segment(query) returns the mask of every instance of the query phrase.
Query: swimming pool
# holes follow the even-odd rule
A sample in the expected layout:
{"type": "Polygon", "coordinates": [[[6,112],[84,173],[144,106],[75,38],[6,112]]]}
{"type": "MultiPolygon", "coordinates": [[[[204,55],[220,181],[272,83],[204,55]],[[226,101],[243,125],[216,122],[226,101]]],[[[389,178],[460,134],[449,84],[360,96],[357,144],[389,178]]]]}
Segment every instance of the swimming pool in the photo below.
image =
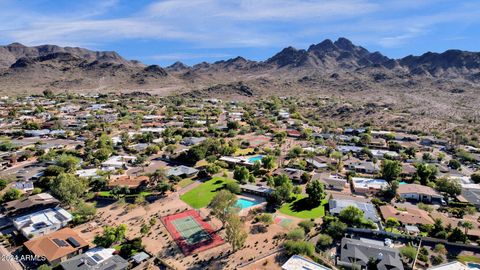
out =
{"type": "Polygon", "coordinates": [[[476,263],[467,263],[468,268],[471,269],[478,269],[476,270],[480,269],[480,264],[476,263]]]}
{"type": "Polygon", "coordinates": [[[407,182],[401,181],[403,182],[399,182],[399,185],[409,184],[407,182]]]}
{"type": "Polygon", "coordinates": [[[251,200],[243,198],[239,198],[237,201],[236,206],[242,210],[243,209],[249,208],[255,205],[260,204],[260,202],[253,200],[251,200]]]}
{"type": "Polygon", "coordinates": [[[251,157],[247,160],[251,163],[255,163],[257,161],[262,161],[260,160],[264,157],[262,155],[258,155],[258,156],[251,157]]]}

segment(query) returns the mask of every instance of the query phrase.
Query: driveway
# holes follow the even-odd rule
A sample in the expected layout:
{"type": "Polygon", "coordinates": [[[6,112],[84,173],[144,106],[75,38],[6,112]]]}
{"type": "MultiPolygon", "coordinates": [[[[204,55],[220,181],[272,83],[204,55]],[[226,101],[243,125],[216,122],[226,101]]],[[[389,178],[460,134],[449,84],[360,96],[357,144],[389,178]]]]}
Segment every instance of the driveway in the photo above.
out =
{"type": "Polygon", "coordinates": [[[3,245],[0,245],[0,269],[5,270],[23,270],[23,269],[19,263],[12,258],[10,258],[11,254],[3,245]]]}

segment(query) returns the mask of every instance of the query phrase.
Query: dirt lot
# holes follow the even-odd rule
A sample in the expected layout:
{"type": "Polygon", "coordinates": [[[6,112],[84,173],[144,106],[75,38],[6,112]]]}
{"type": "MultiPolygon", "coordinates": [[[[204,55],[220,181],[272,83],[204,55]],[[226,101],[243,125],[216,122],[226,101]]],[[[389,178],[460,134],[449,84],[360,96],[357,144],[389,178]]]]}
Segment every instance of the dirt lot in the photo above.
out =
{"type": "MultiPolygon", "coordinates": [[[[170,235],[166,230],[158,217],[190,209],[188,205],[179,199],[177,194],[172,194],[166,198],[161,199],[153,203],[131,209],[126,205],[119,205],[115,203],[99,208],[95,223],[85,224],[77,227],[76,229],[87,241],[92,241],[95,235],[102,232],[102,227],[106,225],[111,225],[126,224],[128,227],[127,238],[141,237],[140,228],[144,222],[148,224],[149,220],[153,218],[157,220],[155,224],[150,230],[148,234],[142,237],[145,248],[150,254],[158,255],[166,262],[172,266],[181,269],[236,269],[238,265],[242,265],[249,261],[257,257],[261,257],[279,246],[278,240],[274,240],[274,236],[286,233],[288,229],[276,224],[269,225],[264,232],[258,225],[252,224],[252,220],[248,220],[244,223],[249,234],[243,249],[233,254],[230,254],[231,246],[227,243],[203,252],[185,257],[180,251],[170,235]]],[[[211,219],[210,222],[214,228],[221,229],[221,223],[215,219],[211,219]]],[[[208,211],[206,208],[199,211],[203,217],[208,217],[208,211]]],[[[270,259],[267,265],[274,266],[274,260],[270,259]]],[[[224,238],[224,231],[220,231],[220,235],[224,238]]]]}

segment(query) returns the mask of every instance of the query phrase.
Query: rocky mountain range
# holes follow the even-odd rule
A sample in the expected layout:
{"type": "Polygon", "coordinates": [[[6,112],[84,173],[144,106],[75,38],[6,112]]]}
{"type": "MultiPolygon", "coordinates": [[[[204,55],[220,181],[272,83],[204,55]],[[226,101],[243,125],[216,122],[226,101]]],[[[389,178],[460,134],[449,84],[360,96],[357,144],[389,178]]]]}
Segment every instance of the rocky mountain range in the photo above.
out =
{"type": "Polygon", "coordinates": [[[240,82],[253,89],[249,96],[268,94],[275,88],[276,93],[300,93],[290,91],[294,88],[301,92],[304,88],[308,93],[317,88],[329,88],[341,85],[341,89],[355,91],[370,88],[415,87],[426,83],[448,88],[476,88],[480,80],[480,53],[455,50],[449,50],[442,53],[428,52],[420,56],[409,56],[399,59],[391,59],[378,52],[371,52],[345,38],[334,41],[327,39],[306,49],[286,48],[264,61],[253,61],[240,57],[209,63],[204,62],[191,66],[178,62],[165,68],[155,65],[147,66],[137,61],[126,60],[115,52],[102,52],[79,48],[48,45],[29,47],[16,43],[0,47],[0,92],[12,94],[40,92],[47,88],[56,91],[125,91],[140,90],[161,94],[180,93],[194,91],[200,94],[202,89],[210,89],[217,84],[223,87],[216,87],[223,90],[225,85],[236,85],[240,82]]]}

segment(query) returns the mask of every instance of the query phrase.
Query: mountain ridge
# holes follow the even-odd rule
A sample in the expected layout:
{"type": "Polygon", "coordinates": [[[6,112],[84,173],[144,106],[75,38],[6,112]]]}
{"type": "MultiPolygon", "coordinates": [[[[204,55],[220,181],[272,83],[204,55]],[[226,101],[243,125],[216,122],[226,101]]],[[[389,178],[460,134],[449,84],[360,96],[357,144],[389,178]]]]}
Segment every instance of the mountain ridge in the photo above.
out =
{"type": "Polygon", "coordinates": [[[35,91],[48,88],[62,90],[89,90],[100,91],[118,89],[160,89],[162,93],[185,91],[211,88],[214,84],[233,85],[241,80],[246,83],[265,80],[301,83],[311,82],[313,78],[324,78],[337,81],[345,79],[356,80],[363,84],[376,83],[392,80],[391,84],[406,85],[413,85],[402,80],[432,78],[438,83],[446,84],[445,79],[459,80],[463,83],[476,85],[480,80],[480,53],[457,50],[450,50],[440,53],[427,52],[417,56],[410,55],[399,59],[390,58],[377,51],[371,52],[365,48],[354,44],[343,36],[335,41],[328,39],[304,49],[298,49],[290,46],[262,61],[253,61],[240,56],[211,63],[203,62],[190,66],[178,61],[169,66],[147,65],[135,60],[127,60],[114,51],[97,51],[76,47],[62,47],[54,45],[42,45],[30,47],[17,43],[0,46],[0,91],[12,93],[12,89],[20,88],[35,91]]]}

